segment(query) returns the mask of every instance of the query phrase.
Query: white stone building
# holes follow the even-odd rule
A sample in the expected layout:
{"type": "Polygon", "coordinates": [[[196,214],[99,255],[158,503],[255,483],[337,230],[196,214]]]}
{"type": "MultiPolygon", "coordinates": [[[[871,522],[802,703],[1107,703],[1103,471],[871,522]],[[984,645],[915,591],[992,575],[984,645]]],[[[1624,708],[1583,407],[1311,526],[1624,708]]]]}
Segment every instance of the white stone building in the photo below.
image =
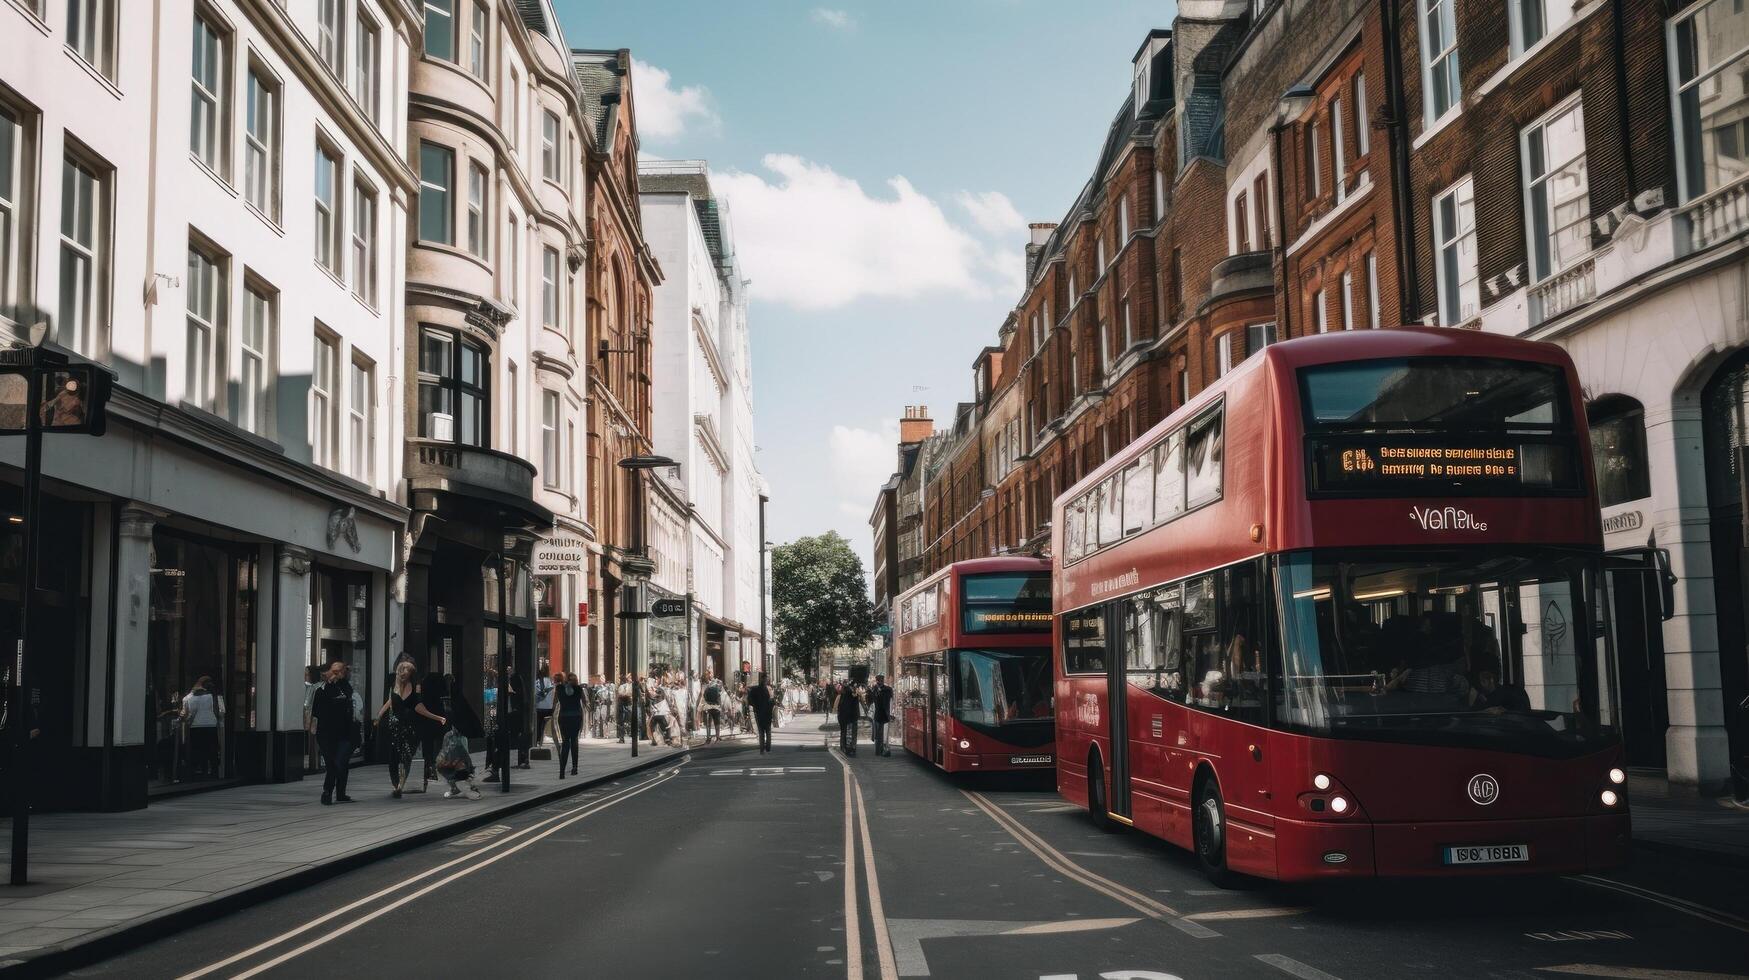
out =
{"type": "MultiPolygon", "coordinates": [[[[14,0],[0,5],[0,331],[15,339],[45,321],[53,343],[112,368],[119,380],[105,436],[49,436],[45,453],[43,534],[54,560],[44,566],[42,630],[25,682],[43,717],[41,805],[116,809],[143,806],[154,794],[200,782],[297,779],[314,765],[303,735],[306,668],[333,659],[349,661],[366,703],[382,697],[385,672],[401,648],[400,614],[392,596],[400,527],[403,273],[409,204],[418,181],[404,154],[409,41],[420,29],[407,0],[350,0],[284,5],[258,0],[14,0]],[[191,739],[176,721],[182,699],[203,677],[225,707],[215,743],[191,739]]],[[[11,517],[0,552],[17,548],[22,439],[0,440],[0,505],[11,517]]],[[[0,623],[8,647],[17,638],[16,594],[9,594],[0,623]]]]}
{"type": "Polygon", "coordinates": [[[769,592],[761,584],[762,501],[768,494],[755,457],[746,287],[735,254],[728,204],[712,191],[708,167],[703,161],[652,161],[639,165],[644,234],[666,277],[654,292],[655,372],[665,382],[654,392],[653,437],[657,451],[681,462],[679,484],[687,504],[690,530],[691,641],[694,661],[721,677],[739,670],[741,662],[763,663],[763,606],[769,592]]]}

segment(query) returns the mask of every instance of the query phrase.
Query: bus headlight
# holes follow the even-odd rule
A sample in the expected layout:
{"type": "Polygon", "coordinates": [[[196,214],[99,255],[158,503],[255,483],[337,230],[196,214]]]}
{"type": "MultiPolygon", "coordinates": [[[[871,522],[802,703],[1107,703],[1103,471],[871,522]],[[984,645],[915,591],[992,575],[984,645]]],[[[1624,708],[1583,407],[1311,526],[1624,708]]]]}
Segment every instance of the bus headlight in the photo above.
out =
{"type": "Polygon", "coordinates": [[[1313,783],[1316,789],[1320,791],[1326,791],[1331,787],[1332,783],[1330,775],[1319,773],[1314,776],[1313,783]]]}
{"type": "Polygon", "coordinates": [[[1618,795],[1612,790],[1605,789],[1601,793],[1601,801],[1605,806],[1612,807],[1616,805],[1619,801],[1618,795]]]}
{"type": "Polygon", "coordinates": [[[962,750],[968,750],[972,747],[970,741],[962,738],[958,743],[958,747],[962,750]]]}
{"type": "Polygon", "coordinates": [[[1330,801],[1330,806],[1333,812],[1340,814],[1347,812],[1350,805],[1348,800],[1342,796],[1335,796],[1330,801]]]}
{"type": "Polygon", "coordinates": [[[1608,777],[1611,783],[1619,785],[1625,782],[1625,772],[1620,768],[1611,768],[1608,773],[1608,777]]]}

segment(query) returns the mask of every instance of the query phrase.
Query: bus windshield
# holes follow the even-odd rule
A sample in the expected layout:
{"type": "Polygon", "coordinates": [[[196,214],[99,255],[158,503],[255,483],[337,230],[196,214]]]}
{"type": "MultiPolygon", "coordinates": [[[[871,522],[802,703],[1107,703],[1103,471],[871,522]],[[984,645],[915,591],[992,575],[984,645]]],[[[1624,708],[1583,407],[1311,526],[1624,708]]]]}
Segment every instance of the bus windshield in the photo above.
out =
{"type": "Polygon", "coordinates": [[[1046,572],[1008,572],[964,575],[961,588],[962,630],[967,633],[984,634],[1015,633],[1049,633],[1052,627],[1052,599],[1050,575],[1046,572]]]}
{"type": "Polygon", "coordinates": [[[1551,756],[1579,755],[1615,740],[1614,698],[1599,631],[1593,629],[1595,559],[1555,551],[1477,552],[1396,552],[1374,549],[1366,552],[1316,551],[1283,555],[1276,566],[1283,652],[1273,670],[1277,720],[1287,728],[1332,736],[1473,747],[1551,756]]]}
{"type": "Polygon", "coordinates": [[[961,721],[984,727],[1030,722],[1050,722],[1053,718],[1050,650],[1041,648],[1012,650],[957,650],[953,696],[954,715],[961,721]]]}

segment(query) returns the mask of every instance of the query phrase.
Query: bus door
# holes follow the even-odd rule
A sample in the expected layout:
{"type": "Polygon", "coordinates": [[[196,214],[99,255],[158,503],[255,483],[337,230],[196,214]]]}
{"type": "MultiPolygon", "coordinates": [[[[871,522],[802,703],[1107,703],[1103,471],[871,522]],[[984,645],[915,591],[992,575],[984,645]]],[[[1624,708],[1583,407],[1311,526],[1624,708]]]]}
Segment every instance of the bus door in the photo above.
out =
{"type": "MultiPolygon", "coordinates": [[[[1108,809],[1110,813],[1127,819],[1132,818],[1130,730],[1128,720],[1128,682],[1123,643],[1107,641],[1105,661],[1108,689],[1106,726],[1109,744],[1110,783],[1108,809]]],[[[1105,613],[1107,618],[1105,634],[1109,639],[1135,635],[1134,604],[1126,601],[1108,603],[1105,613]]]]}
{"type": "Polygon", "coordinates": [[[942,748],[950,703],[947,687],[948,678],[944,667],[945,653],[940,660],[928,662],[925,666],[927,697],[927,709],[923,724],[924,740],[924,757],[934,764],[945,765],[942,748]]]}

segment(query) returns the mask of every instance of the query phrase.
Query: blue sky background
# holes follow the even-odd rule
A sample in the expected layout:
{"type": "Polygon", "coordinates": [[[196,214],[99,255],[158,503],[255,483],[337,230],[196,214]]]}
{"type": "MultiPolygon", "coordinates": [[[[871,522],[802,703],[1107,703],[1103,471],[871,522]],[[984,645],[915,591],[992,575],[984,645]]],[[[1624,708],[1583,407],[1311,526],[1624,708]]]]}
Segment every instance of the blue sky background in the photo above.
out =
{"type": "Polygon", "coordinates": [[[893,468],[896,421],[907,403],[927,404],[940,425],[971,392],[971,362],[1019,298],[1026,221],[1058,221],[1091,172],[1107,126],[1128,92],[1131,56],[1152,27],[1169,26],[1174,4],[1048,0],[892,0],[876,3],[556,0],[567,39],[574,47],[631,48],[643,152],[649,157],[709,159],[719,192],[730,201],[742,265],[753,281],[751,316],[757,454],[772,491],[769,534],[778,543],[836,528],[868,559],[874,491],[893,468]]]}

